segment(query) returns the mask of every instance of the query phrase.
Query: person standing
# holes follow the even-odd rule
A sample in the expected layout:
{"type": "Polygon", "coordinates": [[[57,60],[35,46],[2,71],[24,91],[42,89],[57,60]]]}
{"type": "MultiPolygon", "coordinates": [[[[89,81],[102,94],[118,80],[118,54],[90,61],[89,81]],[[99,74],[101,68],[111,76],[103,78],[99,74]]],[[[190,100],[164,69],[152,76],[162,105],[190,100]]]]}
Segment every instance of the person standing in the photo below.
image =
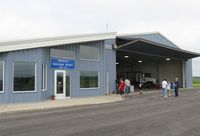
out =
{"type": "Polygon", "coordinates": [[[143,94],[142,85],[143,87],[143,80],[141,79],[140,78],[139,85],[140,94],[143,94]]]}
{"type": "Polygon", "coordinates": [[[119,91],[118,90],[121,78],[119,80],[117,77],[116,82],[116,92],[114,93],[119,94],[119,91]]]}
{"type": "Polygon", "coordinates": [[[178,97],[179,96],[178,91],[179,87],[179,83],[178,78],[175,78],[174,86],[175,96],[176,97],[178,97]]]}
{"type": "Polygon", "coordinates": [[[119,86],[118,91],[122,99],[124,100],[124,93],[126,86],[125,82],[121,79],[120,82],[119,86]]]}
{"type": "Polygon", "coordinates": [[[126,94],[130,93],[130,80],[126,78],[125,81],[126,87],[125,92],[126,94]]]}
{"type": "Polygon", "coordinates": [[[167,97],[167,82],[165,78],[162,82],[162,95],[163,97],[167,97]]]}
{"type": "Polygon", "coordinates": [[[172,94],[170,92],[171,88],[171,84],[169,80],[167,83],[167,95],[168,97],[172,94]]]}

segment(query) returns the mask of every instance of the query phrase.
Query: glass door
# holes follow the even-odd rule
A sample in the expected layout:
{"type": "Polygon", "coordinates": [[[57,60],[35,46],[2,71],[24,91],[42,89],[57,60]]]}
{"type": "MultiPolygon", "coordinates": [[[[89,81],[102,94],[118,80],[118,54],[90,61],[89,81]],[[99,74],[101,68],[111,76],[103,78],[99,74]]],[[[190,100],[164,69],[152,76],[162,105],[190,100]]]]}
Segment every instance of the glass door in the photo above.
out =
{"type": "Polygon", "coordinates": [[[65,70],[66,74],[65,78],[66,82],[66,88],[65,86],[66,92],[66,97],[70,97],[70,71],[67,70],[66,72],[65,70]]]}
{"type": "Polygon", "coordinates": [[[56,97],[56,99],[65,98],[66,90],[66,84],[65,71],[63,70],[55,70],[54,73],[54,93],[56,97]]]}

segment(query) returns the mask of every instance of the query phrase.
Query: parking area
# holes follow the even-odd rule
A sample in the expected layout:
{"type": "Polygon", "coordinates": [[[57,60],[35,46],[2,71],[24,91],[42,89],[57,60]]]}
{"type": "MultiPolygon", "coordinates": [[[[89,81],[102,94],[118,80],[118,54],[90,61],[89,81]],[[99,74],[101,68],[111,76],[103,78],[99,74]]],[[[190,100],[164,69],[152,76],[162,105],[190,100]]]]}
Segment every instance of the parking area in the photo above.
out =
{"type": "Polygon", "coordinates": [[[194,90],[184,90],[180,91],[180,97],[176,98],[172,96],[167,98],[161,97],[161,92],[147,92],[141,95],[137,94],[128,96],[126,100],[112,103],[71,107],[46,110],[22,113],[14,113],[0,116],[0,132],[2,136],[10,135],[11,136],[34,135],[41,136],[61,136],[65,135],[70,136],[78,136],[76,135],[85,136],[109,136],[113,135],[118,136],[127,136],[131,135],[138,136],[200,136],[200,89],[196,89],[194,90]]]}

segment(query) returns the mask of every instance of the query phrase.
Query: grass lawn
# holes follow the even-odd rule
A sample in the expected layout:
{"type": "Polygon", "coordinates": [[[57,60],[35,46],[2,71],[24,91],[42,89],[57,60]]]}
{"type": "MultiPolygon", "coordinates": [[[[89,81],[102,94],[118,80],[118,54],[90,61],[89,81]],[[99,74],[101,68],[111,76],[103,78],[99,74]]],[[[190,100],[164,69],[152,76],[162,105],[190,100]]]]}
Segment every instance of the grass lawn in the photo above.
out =
{"type": "Polygon", "coordinates": [[[196,88],[200,88],[200,77],[193,77],[193,87],[196,88]]]}

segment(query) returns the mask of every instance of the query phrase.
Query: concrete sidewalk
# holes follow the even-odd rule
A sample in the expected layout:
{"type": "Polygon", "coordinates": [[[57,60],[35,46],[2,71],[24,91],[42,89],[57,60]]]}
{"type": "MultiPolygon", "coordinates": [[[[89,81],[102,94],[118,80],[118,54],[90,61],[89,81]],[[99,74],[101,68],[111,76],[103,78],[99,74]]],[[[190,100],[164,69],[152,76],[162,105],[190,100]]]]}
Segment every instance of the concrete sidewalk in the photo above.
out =
{"type": "Polygon", "coordinates": [[[0,114],[7,113],[17,112],[24,111],[28,111],[39,110],[55,108],[67,107],[74,106],[87,105],[98,104],[109,103],[119,101],[121,101],[121,99],[119,95],[118,95],[112,94],[114,95],[99,96],[93,97],[75,98],[69,98],[58,100],[50,100],[39,102],[28,103],[22,104],[23,103],[17,104],[0,104],[0,114]]]}
{"type": "MultiPolygon", "coordinates": [[[[113,102],[122,101],[121,97],[119,95],[115,94],[110,94],[112,95],[100,96],[93,97],[75,98],[68,98],[60,100],[55,100],[53,101],[49,100],[45,101],[28,103],[10,104],[0,104],[0,114],[7,113],[17,112],[24,111],[28,111],[39,110],[55,108],[67,107],[74,106],[88,105],[97,104],[109,103],[113,102]]],[[[144,94],[158,93],[159,91],[161,94],[161,90],[157,90],[145,91],[144,89],[144,94]]],[[[138,95],[139,95],[139,92],[135,92],[127,95],[127,96],[138,95]]],[[[180,89],[180,91],[189,90],[191,89],[180,89]]]]}

